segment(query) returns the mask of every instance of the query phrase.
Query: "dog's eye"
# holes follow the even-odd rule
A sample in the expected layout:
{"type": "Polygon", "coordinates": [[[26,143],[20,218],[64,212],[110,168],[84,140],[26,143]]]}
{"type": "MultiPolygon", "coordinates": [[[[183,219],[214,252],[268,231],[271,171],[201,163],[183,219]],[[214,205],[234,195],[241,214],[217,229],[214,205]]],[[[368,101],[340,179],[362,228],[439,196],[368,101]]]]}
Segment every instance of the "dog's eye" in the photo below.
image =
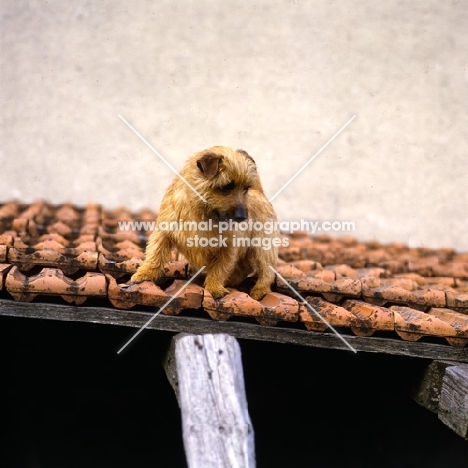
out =
{"type": "Polygon", "coordinates": [[[218,188],[218,189],[221,193],[226,194],[234,190],[235,186],[235,184],[232,180],[232,182],[218,188]]]}

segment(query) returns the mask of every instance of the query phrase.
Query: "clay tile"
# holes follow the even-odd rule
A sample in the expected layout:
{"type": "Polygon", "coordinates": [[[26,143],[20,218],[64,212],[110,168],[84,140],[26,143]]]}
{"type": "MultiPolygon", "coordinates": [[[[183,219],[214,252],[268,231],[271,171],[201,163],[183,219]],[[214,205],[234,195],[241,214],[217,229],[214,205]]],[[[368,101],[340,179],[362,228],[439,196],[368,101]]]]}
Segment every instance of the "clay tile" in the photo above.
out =
{"type": "MultiPolygon", "coordinates": [[[[204,291],[202,287],[192,283],[186,286],[187,282],[186,280],[175,280],[169,287],[165,289],[165,292],[168,296],[173,297],[178,300],[177,305],[182,309],[198,309],[202,307],[203,297],[204,291]],[[184,289],[180,292],[183,287],[184,289]]],[[[167,313],[164,310],[163,313],[167,313]]]]}
{"type": "Polygon", "coordinates": [[[446,291],[446,303],[448,308],[455,308],[468,309],[468,293],[462,293],[460,294],[454,293],[450,291],[446,291]]]}
{"type": "Polygon", "coordinates": [[[417,341],[423,336],[456,337],[456,331],[452,326],[435,316],[406,307],[398,306],[391,306],[390,309],[394,312],[395,326],[395,330],[400,337],[407,341],[417,341]]]}
{"type": "Polygon", "coordinates": [[[380,249],[382,247],[381,243],[376,240],[372,240],[364,243],[367,249],[372,250],[380,249]]]}
{"type": "Polygon", "coordinates": [[[43,266],[59,267],[66,274],[70,275],[76,273],[79,269],[88,270],[95,270],[97,267],[98,254],[95,252],[84,251],[75,256],[69,257],[54,250],[47,249],[33,252],[29,254],[14,248],[10,248],[8,252],[8,258],[9,262],[19,266],[24,271],[28,271],[36,265],[43,266]]]}
{"type": "MultiPolygon", "coordinates": [[[[323,265],[323,260],[326,259],[328,264],[332,264],[335,262],[330,262],[330,258],[325,258],[325,253],[327,250],[327,248],[323,249],[316,246],[308,247],[307,248],[301,249],[296,253],[295,258],[287,259],[289,258],[283,257],[286,261],[292,261],[296,262],[302,259],[307,259],[319,263],[323,265]]],[[[281,253],[281,247],[280,250],[281,253]]]]}
{"type": "MultiPolygon", "coordinates": [[[[38,240],[40,242],[51,241],[51,240],[55,241],[59,243],[63,246],[66,247],[70,245],[70,243],[63,235],[56,233],[51,233],[40,236],[38,240]]],[[[37,249],[37,245],[33,245],[35,246],[33,247],[37,249]]]]}
{"type": "Polygon", "coordinates": [[[169,262],[164,265],[164,273],[165,277],[170,278],[186,278],[188,274],[187,269],[188,271],[188,265],[186,262],[173,260],[169,262]]]}
{"type": "Polygon", "coordinates": [[[5,233],[1,234],[0,235],[0,245],[7,246],[13,246],[13,236],[5,233]]]}
{"type": "Polygon", "coordinates": [[[88,204],[87,204],[85,209],[84,216],[85,224],[96,224],[100,222],[102,217],[102,209],[101,205],[94,203],[90,203],[88,204]]]}
{"type": "Polygon", "coordinates": [[[458,313],[449,309],[441,308],[431,308],[428,314],[434,316],[443,321],[447,323],[456,331],[457,337],[447,337],[446,339],[450,345],[457,347],[465,347],[468,343],[468,316],[465,314],[458,313]]]}
{"type": "Polygon", "coordinates": [[[68,302],[74,302],[78,305],[82,304],[88,296],[101,297],[106,295],[107,289],[105,277],[101,274],[88,272],[82,277],[76,280],[66,277],[63,272],[56,268],[43,268],[41,272],[34,276],[28,277],[22,274],[15,265],[7,275],[5,282],[6,290],[13,296],[15,300],[30,302],[38,295],[49,295],[60,296],[68,302]]]}
{"type": "Polygon", "coordinates": [[[332,326],[345,327],[352,327],[355,323],[355,316],[342,307],[333,304],[318,297],[309,297],[306,298],[307,304],[301,303],[299,313],[300,319],[304,324],[308,330],[324,332],[328,327],[328,324],[332,326]]]}
{"type": "Polygon", "coordinates": [[[30,220],[26,218],[17,218],[12,221],[12,229],[13,229],[18,232],[26,232],[28,229],[29,224],[30,220]]]}
{"type": "MultiPolygon", "coordinates": [[[[454,278],[453,280],[455,284],[449,286],[454,286],[461,292],[468,292],[468,281],[458,278],[454,278]]],[[[441,278],[444,279],[446,278],[441,278]]]]}
{"type": "Polygon", "coordinates": [[[335,260],[333,263],[341,264],[342,263],[348,264],[355,268],[362,268],[366,266],[366,260],[365,256],[361,250],[357,247],[349,247],[341,249],[334,251],[335,256],[335,260]]]}
{"type": "Polygon", "coordinates": [[[326,282],[330,283],[334,282],[337,278],[335,271],[334,271],[326,269],[324,270],[320,270],[316,272],[311,272],[310,276],[312,276],[316,278],[318,278],[326,282]]]}
{"type": "Polygon", "coordinates": [[[303,230],[298,230],[288,233],[284,233],[287,234],[289,238],[294,239],[301,239],[305,238],[309,239],[309,237],[310,237],[308,232],[303,230]]]}
{"type": "Polygon", "coordinates": [[[16,249],[26,251],[30,251],[34,250],[30,247],[30,245],[26,243],[19,237],[15,237],[13,243],[13,247],[16,249]]]}
{"type": "Polygon", "coordinates": [[[127,239],[127,240],[122,241],[115,244],[115,249],[120,250],[130,249],[131,250],[138,250],[143,251],[142,247],[138,244],[127,239]]]}
{"type": "Polygon", "coordinates": [[[346,247],[351,247],[358,246],[360,245],[357,239],[351,236],[349,236],[343,235],[345,236],[341,236],[339,239],[342,245],[346,247]]]}
{"type": "Polygon", "coordinates": [[[419,290],[413,291],[413,295],[412,302],[415,304],[427,306],[438,307],[445,307],[446,303],[446,295],[443,290],[431,289],[425,289],[423,290],[419,290]]]}
{"type": "Polygon", "coordinates": [[[18,216],[21,210],[21,205],[17,202],[13,201],[9,201],[2,205],[0,205],[0,220],[14,218],[18,216]]]}
{"type": "Polygon", "coordinates": [[[48,226],[47,228],[47,232],[51,233],[55,233],[59,234],[63,236],[68,236],[72,234],[73,233],[73,229],[62,221],[58,221],[53,224],[48,226]]]}
{"type": "Polygon", "coordinates": [[[207,290],[204,290],[204,295],[202,305],[204,309],[209,315],[213,320],[222,321],[228,320],[232,315],[231,313],[223,311],[218,308],[218,303],[207,290]]]}
{"type": "Polygon", "coordinates": [[[359,269],[357,271],[359,277],[371,276],[377,278],[385,278],[390,276],[390,272],[387,270],[383,268],[377,267],[371,267],[367,268],[359,269]]]}
{"type": "MultiPolygon", "coordinates": [[[[468,252],[464,253],[458,253],[454,255],[453,260],[454,262],[458,262],[468,264],[468,252]]],[[[0,217],[1,219],[1,215],[0,217]]]]}
{"type": "Polygon", "coordinates": [[[28,234],[32,237],[38,237],[40,232],[40,230],[38,226],[33,220],[29,220],[27,231],[28,234]]]}
{"type": "Polygon", "coordinates": [[[334,271],[336,275],[338,275],[342,277],[354,278],[360,276],[359,274],[359,270],[357,270],[345,264],[341,264],[337,265],[331,265],[326,268],[334,271]]]}
{"type": "Polygon", "coordinates": [[[50,239],[34,244],[33,249],[36,250],[54,250],[58,252],[64,252],[66,248],[64,245],[57,241],[52,239],[50,239]]]}
{"type": "Polygon", "coordinates": [[[391,260],[392,258],[390,254],[386,250],[382,249],[379,249],[375,250],[367,251],[366,254],[367,263],[370,265],[378,265],[391,260]]]}
{"type": "MultiPolygon", "coordinates": [[[[247,294],[231,288],[228,288],[230,292],[225,296],[214,303],[210,300],[210,295],[212,300],[213,298],[205,289],[205,297],[203,303],[203,307],[211,314],[215,305],[216,310],[225,316],[233,316],[231,315],[256,318],[262,316],[263,309],[262,305],[247,294]]],[[[214,318],[218,319],[216,312],[214,318]]]]}
{"type": "Polygon", "coordinates": [[[424,277],[416,273],[413,273],[408,272],[404,273],[394,274],[395,278],[404,278],[409,279],[413,281],[419,286],[423,285],[427,285],[429,282],[427,277],[424,277]]]}
{"type": "Polygon", "coordinates": [[[388,286],[392,286],[399,287],[408,291],[412,291],[417,290],[418,286],[416,282],[410,278],[403,277],[400,277],[396,278],[391,278],[383,280],[383,283],[388,286]]]}
{"type": "Polygon", "coordinates": [[[6,275],[11,268],[12,266],[9,264],[0,264],[0,290],[2,290],[3,289],[6,275]]]}
{"type": "Polygon", "coordinates": [[[163,312],[170,313],[180,312],[175,301],[171,301],[171,303],[167,305],[170,298],[161,288],[151,281],[147,281],[137,284],[118,284],[116,279],[109,275],[105,275],[109,282],[108,293],[108,297],[114,307],[122,309],[129,309],[137,305],[141,305],[160,308],[166,306],[163,312]]]}
{"type": "Polygon", "coordinates": [[[133,258],[138,258],[144,260],[145,256],[144,252],[139,248],[129,248],[125,249],[120,249],[115,252],[116,254],[122,258],[130,259],[133,258]]]}
{"type": "Polygon", "coordinates": [[[458,263],[451,262],[453,263],[443,264],[444,265],[439,264],[433,267],[433,274],[436,276],[450,276],[456,278],[468,278],[468,264],[464,263],[458,263]]]}
{"type": "MultiPolygon", "coordinates": [[[[326,282],[318,278],[307,276],[306,277],[292,278],[288,279],[288,283],[299,292],[328,294],[335,295],[353,296],[353,297],[361,295],[361,282],[358,280],[344,278],[331,282],[326,282]]],[[[285,291],[289,290],[279,276],[276,281],[279,288],[285,291]]]]}
{"type": "Polygon", "coordinates": [[[296,261],[301,259],[302,257],[301,252],[301,248],[297,247],[279,247],[279,257],[285,261],[288,262],[296,261]]]}
{"type": "Polygon", "coordinates": [[[101,226],[98,230],[98,235],[104,240],[109,240],[114,242],[118,242],[122,241],[129,240],[137,244],[147,239],[139,233],[135,231],[117,231],[114,233],[105,232],[101,226]]]}
{"type": "Polygon", "coordinates": [[[118,261],[111,259],[107,258],[105,254],[100,253],[98,256],[98,267],[101,272],[106,274],[110,274],[116,278],[119,278],[125,275],[135,273],[138,268],[143,264],[142,260],[138,258],[132,258],[128,260],[118,261]]]}
{"type": "Polygon", "coordinates": [[[383,284],[380,286],[371,287],[370,281],[366,281],[362,280],[362,293],[364,298],[370,302],[380,305],[383,305],[389,302],[410,304],[413,297],[410,291],[399,286],[387,285],[383,284]]]}
{"type": "Polygon", "coordinates": [[[324,234],[319,234],[313,237],[313,239],[315,242],[322,243],[328,243],[332,241],[334,239],[328,234],[322,233],[324,234]]]}
{"type": "Polygon", "coordinates": [[[321,264],[315,261],[311,260],[303,259],[305,260],[299,260],[295,262],[291,265],[305,273],[307,273],[313,271],[322,270],[323,268],[321,264]]]}
{"type": "Polygon", "coordinates": [[[0,261],[1,263],[6,262],[7,258],[7,246],[5,245],[0,245],[0,261]]]}
{"type": "Polygon", "coordinates": [[[72,204],[68,203],[57,208],[55,213],[55,217],[60,220],[75,221],[79,220],[80,216],[75,208],[72,204]]]}
{"type": "Polygon", "coordinates": [[[408,272],[408,264],[406,261],[398,260],[391,260],[379,263],[379,266],[390,272],[392,274],[399,274],[408,272]]]}
{"type": "Polygon", "coordinates": [[[428,283],[432,287],[437,287],[441,289],[445,287],[456,287],[457,285],[458,279],[456,279],[452,277],[434,277],[430,278],[426,278],[428,283]]]}
{"type": "Polygon", "coordinates": [[[386,308],[380,307],[358,300],[347,300],[343,303],[343,307],[352,313],[356,319],[356,324],[351,327],[351,329],[357,336],[371,336],[376,330],[383,331],[394,331],[394,319],[393,312],[386,308]]]}
{"type": "Polygon", "coordinates": [[[410,261],[408,264],[408,268],[410,272],[415,272],[423,276],[434,276],[434,269],[439,265],[439,261],[437,257],[430,257],[424,258],[418,260],[410,261]]]}
{"type": "Polygon", "coordinates": [[[282,276],[286,278],[290,278],[297,277],[305,276],[305,273],[299,269],[290,264],[286,264],[282,265],[279,265],[277,268],[278,273],[282,276]]]}
{"type": "Polygon", "coordinates": [[[144,221],[152,221],[156,219],[158,214],[153,211],[148,209],[141,209],[137,214],[137,218],[144,221]]]}
{"type": "Polygon", "coordinates": [[[95,249],[97,249],[97,246],[95,240],[95,236],[91,234],[81,234],[73,240],[72,244],[75,246],[79,246],[80,244],[92,242],[95,244],[95,249]]]}
{"type": "Polygon", "coordinates": [[[296,300],[288,296],[273,292],[271,292],[264,296],[260,303],[263,307],[263,312],[261,317],[257,317],[257,321],[263,325],[274,325],[279,321],[295,322],[298,320],[299,310],[299,305],[296,300]]]}

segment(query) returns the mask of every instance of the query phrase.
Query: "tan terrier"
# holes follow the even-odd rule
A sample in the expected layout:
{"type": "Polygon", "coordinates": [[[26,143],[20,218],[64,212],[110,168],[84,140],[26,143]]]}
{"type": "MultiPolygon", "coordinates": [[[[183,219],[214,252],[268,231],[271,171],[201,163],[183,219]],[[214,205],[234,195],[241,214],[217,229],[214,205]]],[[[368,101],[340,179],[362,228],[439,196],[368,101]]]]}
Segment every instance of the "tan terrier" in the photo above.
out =
{"type": "Polygon", "coordinates": [[[145,261],[131,278],[132,283],[139,283],[147,280],[156,281],[164,276],[164,264],[170,260],[172,248],[176,248],[198,270],[204,266],[205,281],[204,286],[215,298],[220,298],[229,292],[225,286],[237,287],[249,274],[256,273],[258,278],[250,294],[252,298],[259,300],[270,291],[275,275],[270,266],[276,269],[278,248],[281,242],[277,228],[277,219],[274,209],[263,193],[255,162],[245,151],[216,146],[192,156],[168,188],[161,204],[157,220],[157,227],[151,234],[146,250],[145,261]]]}

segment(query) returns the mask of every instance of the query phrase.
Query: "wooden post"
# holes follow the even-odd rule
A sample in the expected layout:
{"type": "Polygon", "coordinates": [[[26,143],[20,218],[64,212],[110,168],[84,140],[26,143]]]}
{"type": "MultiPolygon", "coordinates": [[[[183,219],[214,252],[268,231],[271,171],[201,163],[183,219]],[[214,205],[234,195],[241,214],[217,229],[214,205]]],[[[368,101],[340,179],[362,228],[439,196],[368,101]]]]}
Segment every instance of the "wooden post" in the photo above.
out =
{"type": "Polygon", "coordinates": [[[443,361],[434,361],[428,367],[413,397],[420,404],[426,408],[438,414],[439,419],[461,437],[468,440],[468,366],[465,364],[443,361]]]}
{"type": "Polygon", "coordinates": [[[247,407],[240,348],[238,342],[234,337],[224,334],[188,335],[182,334],[174,337],[166,360],[165,367],[168,378],[176,393],[182,413],[183,439],[189,468],[255,468],[254,434],[247,407]]]}

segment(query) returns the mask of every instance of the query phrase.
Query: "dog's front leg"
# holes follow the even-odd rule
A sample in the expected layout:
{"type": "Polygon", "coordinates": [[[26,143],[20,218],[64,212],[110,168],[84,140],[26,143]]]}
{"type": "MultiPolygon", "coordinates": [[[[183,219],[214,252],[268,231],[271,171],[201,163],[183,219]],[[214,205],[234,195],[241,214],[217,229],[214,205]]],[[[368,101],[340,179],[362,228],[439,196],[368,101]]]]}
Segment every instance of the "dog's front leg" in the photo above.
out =
{"type": "Polygon", "coordinates": [[[225,287],[225,285],[235,265],[235,255],[231,248],[218,251],[214,259],[206,266],[206,277],[204,285],[214,298],[221,298],[229,292],[225,287]]]}
{"type": "Polygon", "coordinates": [[[144,281],[158,281],[164,274],[164,266],[166,262],[170,260],[172,245],[166,231],[154,231],[151,235],[146,249],[145,260],[144,262],[132,277],[131,282],[136,283],[140,283],[144,281]]]}

